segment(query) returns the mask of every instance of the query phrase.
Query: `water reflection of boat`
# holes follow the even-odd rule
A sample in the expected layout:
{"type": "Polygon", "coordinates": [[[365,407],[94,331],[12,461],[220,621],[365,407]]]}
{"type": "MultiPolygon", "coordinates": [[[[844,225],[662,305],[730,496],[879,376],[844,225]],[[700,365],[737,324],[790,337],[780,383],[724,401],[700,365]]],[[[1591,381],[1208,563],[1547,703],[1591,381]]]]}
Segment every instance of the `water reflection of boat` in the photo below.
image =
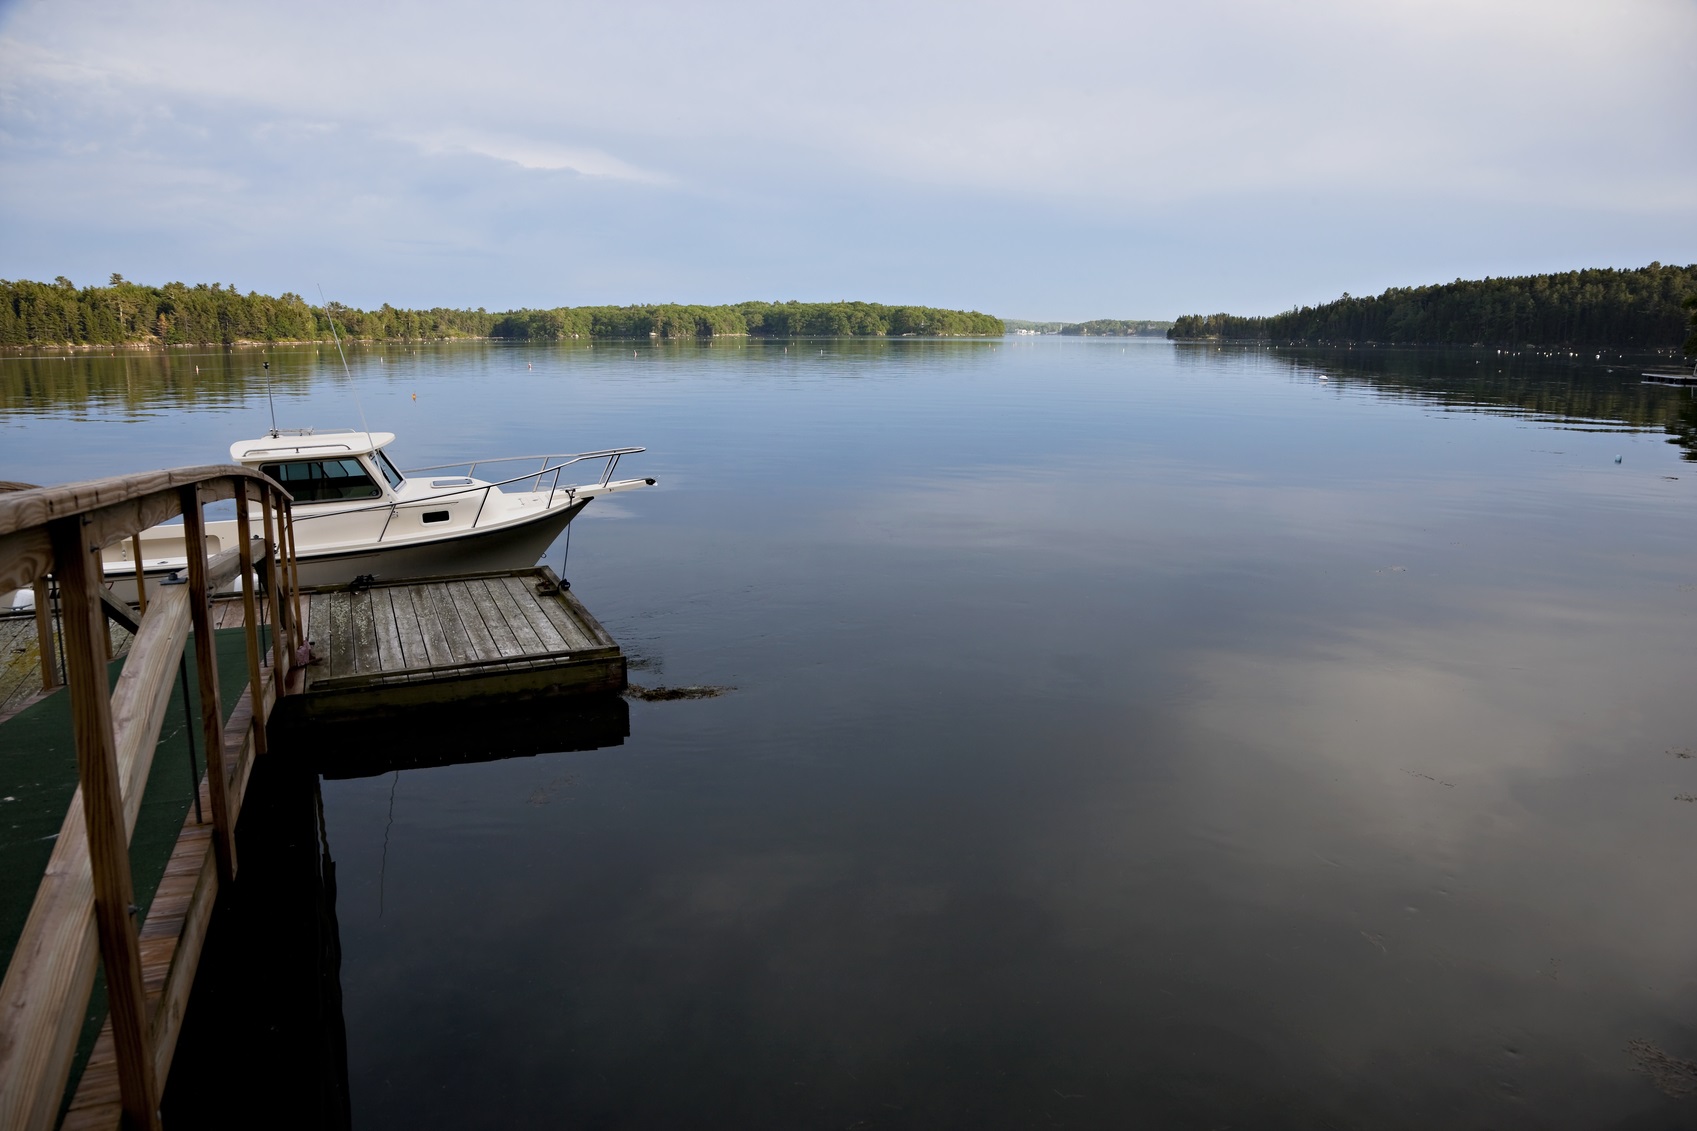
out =
{"type": "MultiPolygon", "coordinates": [[[[612,479],[621,457],[645,450],[631,447],[564,455],[506,457],[438,465],[402,472],[383,450],[395,440],[394,434],[355,430],[279,430],[230,446],[232,460],[268,474],[292,493],[300,581],[305,586],[345,584],[363,575],[390,578],[531,568],[584,506],[598,497],[654,484],[653,478],[612,479]],[[581,463],[600,466],[600,479],[588,484],[562,484],[565,469],[581,463]],[[475,477],[479,466],[523,472],[491,481],[475,477]]],[[[141,533],[139,555],[149,587],[179,574],[188,563],[180,524],[165,524],[141,533]]],[[[108,584],[119,598],[134,600],[136,587],[135,544],[128,541],[108,547],[102,554],[108,584]]],[[[237,541],[237,522],[233,518],[207,523],[208,548],[213,554],[237,541]]],[[[27,606],[33,598],[20,592],[16,604],[27,606]]]]}

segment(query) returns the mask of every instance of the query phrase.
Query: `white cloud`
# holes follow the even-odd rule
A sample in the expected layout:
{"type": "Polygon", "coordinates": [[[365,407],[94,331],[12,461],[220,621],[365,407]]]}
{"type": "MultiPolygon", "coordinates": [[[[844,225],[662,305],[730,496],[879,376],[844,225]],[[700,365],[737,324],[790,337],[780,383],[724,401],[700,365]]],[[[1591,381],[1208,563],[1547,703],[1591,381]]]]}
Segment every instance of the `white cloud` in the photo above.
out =
{"type": "Polygon", "coordinates": [[[1369,5],[1333,2],[1261,4],[1216,0],[1189,5],[1062,3],[1037,12],[1023,6],[890,5],[859,7],[733,5],[702,21],[688,5],[500,5],[468,25],[463,9],[416,7],[398,24],[392,13],[306,4],[289,16],[194,3],[163,12],[89,3],[22,6],[1,51],[17,87],[106,85],[191,100],[235,100],[284,113],[327,115],[451,143],[526,167],[632,178],[641,162],[609,155],[607,137],[649,150],[676,143],[732,145],[757,162],[799,152],[900,178],[1024,193],[1151,200],[1301,186],[1444,191],[1449,196],[1590,193],[1601,183],[1629,199],[1665,199],[1692,161],[1667,141],[1697,128],[1697,79],[1683,46],[1697,40],[1697,10],[1687,4],[1416,0],[1369,5]],[[1632,170],[1611,165],[1626,150],[1636,159],[1632,170]]]}
{"type": "Polygon", "coordinates": [[[422,151],[428,153],[470,153],[513,164],[525,169],[547,171],[569,171],[588,176],[660,183],[666,178],[635,167],[599,150],[567,146],[510,135],[490,134],[479,135],[466,131],[452,131],[414,140],[422,151]]]}

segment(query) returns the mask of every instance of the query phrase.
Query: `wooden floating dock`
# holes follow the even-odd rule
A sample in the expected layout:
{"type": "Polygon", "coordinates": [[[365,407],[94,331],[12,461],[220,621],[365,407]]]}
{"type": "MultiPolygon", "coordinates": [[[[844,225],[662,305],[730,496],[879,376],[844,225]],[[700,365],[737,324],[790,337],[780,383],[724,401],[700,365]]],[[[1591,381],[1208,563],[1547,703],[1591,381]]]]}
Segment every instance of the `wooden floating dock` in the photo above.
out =
{"type": "Polygon", "coordinates": [[[303,593],[303,619],[315,659],[306,669],[305,692],[294,709],[307,721],[359,717],[426,706],[623,691],[627,664],[618,646],[600,624],[547,567],[524,570],[378,582],[365,586],[309,590],[303,593]]]}

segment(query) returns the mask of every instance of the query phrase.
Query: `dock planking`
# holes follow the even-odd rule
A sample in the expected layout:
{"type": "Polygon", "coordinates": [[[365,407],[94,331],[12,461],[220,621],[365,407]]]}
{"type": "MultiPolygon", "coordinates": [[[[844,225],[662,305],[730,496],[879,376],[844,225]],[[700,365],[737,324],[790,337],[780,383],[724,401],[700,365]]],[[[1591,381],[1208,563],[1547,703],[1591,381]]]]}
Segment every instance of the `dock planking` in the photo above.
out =
{"type": "MultiPolygon", "coordinates": [[[[36,702],[46,694],[40,669],[40,648],[34,616],[0,615],[0,723],[36,702]]],[[[113,659],[126,655],[132,636],[128,631],[114,623],[107,626],[113,659]]]]}
{"type": "Polygon", "coordinates": [[[341,718],[434,704],[616,692],[625,687],[625,659],[614,640],[549,568],[377,582],[366,586],[326,588],[306,593],[305,622],[311,626],[316,662],[308,669],[300,709],[303,719],[341,718]]]}

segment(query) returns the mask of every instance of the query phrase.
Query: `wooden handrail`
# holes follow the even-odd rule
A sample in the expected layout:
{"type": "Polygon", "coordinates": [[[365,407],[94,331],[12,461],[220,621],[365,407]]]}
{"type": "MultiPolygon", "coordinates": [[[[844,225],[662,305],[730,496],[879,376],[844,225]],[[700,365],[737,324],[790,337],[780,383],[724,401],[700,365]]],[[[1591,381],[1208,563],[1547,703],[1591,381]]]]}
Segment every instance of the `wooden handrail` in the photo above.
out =
{"type": "Polygon", "coordinates": [[[241,489],[236,484],[248,481],[269,487],[279,499],[293,501],[284,487],[259,472],[233,463],[179,468],[0,494],[0,591],[24,587],[51,570],[52,551],[46,531],[50,522],[80,515],[87,545],[103,548],[181,513],[180,490],[194,487],[202,503],[235,498],[241,489]]]}
{"type": "Polygon", "coordinates": [[[187,486],[210,488],[216,493],[202,495],[205,501],[232,498],[236,491],[232,484],[219,491],[214,485],[217,480],[247,479],[267,483],[280,492],[283,488],[258,471],[236,464],[215,464],[184,467],[15,491],[0,496],[0,536],[33,526],[43,525],[56,519],[89,512],[187,486]]]}

